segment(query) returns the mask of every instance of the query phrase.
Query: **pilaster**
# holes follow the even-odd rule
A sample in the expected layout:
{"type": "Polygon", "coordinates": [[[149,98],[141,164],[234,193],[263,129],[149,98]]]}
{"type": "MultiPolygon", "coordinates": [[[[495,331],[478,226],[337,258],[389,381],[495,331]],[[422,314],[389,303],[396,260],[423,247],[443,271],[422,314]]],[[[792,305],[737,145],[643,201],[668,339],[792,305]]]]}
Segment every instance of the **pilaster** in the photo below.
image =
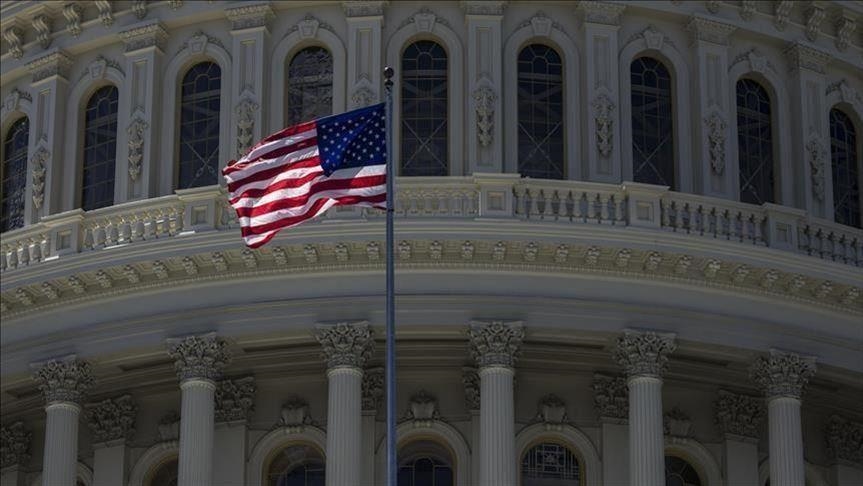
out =
{"type": "Polygon", "coordinates": [[[119,484],[125,484],[127,480],[128,454],[126,443],[133,435],[135,431],[135,419],[137,407],[129,394],[115,398],[107,399],[97,403],[90,403],[85,406],[94,449],[93,486],[109,486],[119,484]]]}
{"type": "Polygon", "coordinates": [[[0,486],[25,486],[25,469],[30,459],[30,449],[32,434],[21,420],[0,428],[0,464],[0,486]]]}
{"type": "Polygon", "coordinates": [[[620,120],[619,110],[620,102],[618,60],[620,18],[626,5],[595,1],[582,1],[578,8],[584,19],[585,50],[586,58],[584,63],[586,80],[585,100],[586,124],[586,152],[587,158],[586,173],[581,175],[591,181],[599,182],[618,183],[622,179],[620,120]]]}
{"type": "Polygon", "coordinates": [[[595,374],[593,382],[594,398],[594,407],[601,421],[603,483],[607,486],[617,486],[629,484],[629,465],[628,461],[629,439],[628,417],[629,413],[629,403],[627,383],[625,377],[595,374]]]}
{"type": "Polygon", "coordinates": [[[745,486],[758,486],[759,475],[758,470],[759,461],[757,444],[761,426],[765,416],[764,404],[760,398],[737,394],[720,389],[718,398],[715,404],[715,412],[716,424],[725,437],[725,475],[729,484],[745,486]]]}
{"type": "Polygon", "coordinates": [[[388,1],[344,1],[342,4],[348,25],[347,76],[347,105],[350,110],[383,101],[381,89],[382,85],[381,73],[383,68],[381,59],[384,57],[382,41],[383,13],[388,1]]]}
{"type": "Polygon", "coordinates": [[[849,486],[863,483],[863,424],[848,419],[834,414],[826,425],[825,430],[827,449],[827,455],[831,464],[831,473],[834,483],[838,486],[849,486]]]}
{"type": "Polygon", "coordinates": [[[375,452],[377,443],[376,422],[377,412],[383,402],[385,396],[384,383],[385,376],[384,369],[379,368],[366,369],[363,374],[362,383],[362,426],[361,430],[362,452],[361,462],[362,472],[362,484],[375,484],[375,452]]]}
{"type": "Polygon", "coordinates": [[[217,382],[214,397],[214,418],[215,424],[213,477],[218,478],[218,482],[225,484],[243,484],[245,480],[245,471],[247,452],[247,421],[254,409],[256,385],[253,375],[241,378],[233,379],[224,379],[217,382]]]}

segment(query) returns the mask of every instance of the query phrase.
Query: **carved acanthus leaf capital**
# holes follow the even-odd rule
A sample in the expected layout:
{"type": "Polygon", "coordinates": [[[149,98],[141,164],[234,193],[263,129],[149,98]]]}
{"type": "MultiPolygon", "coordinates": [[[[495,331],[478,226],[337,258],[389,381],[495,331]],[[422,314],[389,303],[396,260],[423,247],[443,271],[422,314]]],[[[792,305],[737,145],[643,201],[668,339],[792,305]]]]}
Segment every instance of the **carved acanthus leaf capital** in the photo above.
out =
{"type": "Polygon", "coordinates": [[[503,12],[509,2],[505,1],[491,0],[492,1],[486,0],[479,1],[473,0],[462,0],[461,7],[466,15],[503,15],[503,12]]]}
{"type": "Polygon", "coordinates": [[[593,383],[594,397],[594,406],[601,419],[610,419],[620,421],[627,420],[629,408],[628,393],[628,389],[625,378],[621,376],[610,376],[599,374],[595,374],[593,383]]]}
{"type": "Polygon", "coordinates": [[[30,458],[29,450],[32,433],[26,429],[25,425],[21,420],[10,425],[0,427],[0,468],[17,465],[26,465],[30,458]]]}
{"type": "Polygon", "coordinates": [[[385,394],[384,385],[385,374],[383,368],[373,368],[365,370],[363,375],[362,386],[362,410],[375,410],[379,408],[383,399],[385,394]]]}
{"type": "Polygon", "coordinates": [[[751,379],[760,386],[768,399],[782,397],[800,398],[804,388],[816,370],[815,359],[811,357],[804,357],[797,354],[784,352],[776,350],[771,350],[768,356],[760,357],[755,361],[750,370],[751,379]]]}
{"type": "Polygon", "coordinates": [[[189,336],[182,338],[172,338],[167,341],[169,355],[175,360],[175,369],[181,382],[192,379],[201,379],[215,381],[220,378],[222,370],[231,361],[231,355],[227,348],[227,342],[213,333],[208,333],[203,335],[189,336]]]}
{"type": "Polygon", "coordinates": [[[249,376],[244,378],[234,379],[225,379],[217,382],[214,398],[215,398],[215,422],[232,422],[236,421],[247,420],[250,414],[254,409],[254,400],[256,388],[254,376],[249,376]]]}
{"type": "Polygon", "coordinates": [[[494,366],[502,366],[513,367],[524,337],[524,329],[522,321],[472,321],[468,330],[471,354],[479,367],[494,366]]]}
{"type": "Polygon", "coordinates": [[[464,386],[465,398],[465,403],[468,410],[480,410],[480,380],[476,368],[470,367],[464,367],[462,370],[462,381],[464,386]]]}
{"type": "Polygon", "coordinates": [[[628,377],[639,376],[648,376],[661,377],[667,367],[668,355],[676,349],[675,338],[674,334],[649,332],[625,331],[623,335],[618,338],[616,347],[613,353],[614,358],[624,370],[628,377]]]}
{"type": "Polygon", "coordinates": [[[88,424],[93,435],[93,442],[98,443],[131,438],[135,431],[135,418],[137,407],[133,401],[131,396],[127,394],[113,399],[108,399],[95,403],[87,404],[88,424]]]}
{"type": "Polygon", "coordinates": [[[80,404],[88,391],[92,388],[94,381],[89,363],[73,356],[60,360],[52,360],[40,365],[34,365],[35,370],[33,377],[48,404],[55,402],[69,402],[80,404]]]}
{"type": "Polygon", "coordinates": [[[863,465],[863,423],[854,422],[837,415],[832,415],[825,429],[825,432],[828,457],[834,462],[839,463],[851,463],[848,465],[863,465]]]}
{"type": "Polygon", "coordinates": [[[721,432],[728,435],[757,439],[759,435],[760,428],[765,416],[765,407],[761,398],[738,394],[720,389],[718,398],[715,404],[715,421],[721,432]]]}
{"type": "Polygon", "coordinates": [[[345,367],[362,368],[366,361],[373,354],[374,346],[373,334],[366,321],[358,321],[356,322],[344,322],[333,325],[321,325],[317,327],[316,337],[323,349],[323,358],[327,361],[328,368],[345,367]]]}

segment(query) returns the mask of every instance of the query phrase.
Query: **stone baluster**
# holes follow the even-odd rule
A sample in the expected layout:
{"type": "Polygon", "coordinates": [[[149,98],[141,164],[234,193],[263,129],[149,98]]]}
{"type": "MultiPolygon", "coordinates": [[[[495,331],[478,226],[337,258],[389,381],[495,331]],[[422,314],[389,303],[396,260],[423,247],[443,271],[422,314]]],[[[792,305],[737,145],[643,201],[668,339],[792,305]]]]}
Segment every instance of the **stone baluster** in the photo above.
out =
{"type": "Polygon", "coordinates": [[[480,397],[479,486],[513,486],[517,485],[516,466],[513,381],[514,377],[514,363],[524,336],[524,329],[521,321],[492,321],[488,322],[472,321],[468,330],[471,355],[476,362],[480,383],[480,397]]]}
{"type": "Polygon", "coordinates": [[[768,413],[770,474],[771,484],[786,486],[805,486],[804,456],[800,408],[802,391],[809,379],[815,372],[816,368],[814,358],[779,351],[771,350],[769,355],[757,359],[750,369],[751,377],[763,390],[767,399],[768,413]]]}
{"type": "Polygon", "coordinates": [[[43,486],[74,486],[76,482],[78,449],[78,426],[82,400],[94,382],[89,363],[71,356],[60,360],[51,360],[43,364],[34,365],[34,378],[44,396],[46,404],[45,408],[47,416],[46,424],[42,482],[43,486]]]}
{"type": "Polygon", "coordinates": [[[630,482],[631,486],[665,486],[664,464],[664,442],[662,396],[662,376],[667,366],[668,356],[676,347],[673,334],[631,331],[627,330],[618,338],[613,357],[626,372],[629,395],[629,448],[630,482]]]}
{"type": "Polygon", "coordinates": [[[323,355],[327,363],[327,375],[329,383],[326,450],[327,462],[325,476],[327,486],[359,486],[361,478],[362,436],[362,388],[363,366],[373,352],[374,342],[367,321],[358,321],[318,326],[316,336],[323,349],[323,355]]]}
{"type": "Polygon", "coordinates": [[[167,340],[169,354],[175,361],[175,367],[180,381],[181,395],[181,408],[179,466],[179,486],[210,486],[212,482],[214,435],[214,395],[216,387],[215,383],[230,360],[230,354],[227,348],[227,343],[213,333],[167,340]]]}
{"type": "Polygon", "coordinates": [[[130,395],[124,395],[116,398],[108,399],[99,402],[86,405],[89,426],[92,434],[94,451],[93,486],[108,486],[126,483],[127,457],[127,442],[135,432],[135,420],[137,408],[130,395]]]}
{"type": "Polygon", "coordinates": [[[715,404],[716,424],[725,437],[725,473],[728,484],[744,486],[758,486],[759,477],[758,470],[759,457],[757,444],[761,425],[765,415],[763,401],[759,398],[737,394],[720,389],[718,398],[715,404]]]}

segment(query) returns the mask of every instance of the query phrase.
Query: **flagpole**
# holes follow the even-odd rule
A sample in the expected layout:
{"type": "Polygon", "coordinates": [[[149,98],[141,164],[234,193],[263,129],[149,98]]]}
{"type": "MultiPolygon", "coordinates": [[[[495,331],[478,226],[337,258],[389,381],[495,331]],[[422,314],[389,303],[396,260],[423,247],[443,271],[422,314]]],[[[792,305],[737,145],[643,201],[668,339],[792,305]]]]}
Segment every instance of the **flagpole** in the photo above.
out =
{"type": "Polygon", "coordinates": [[[386,283],[386,396],[387,403],[386,410],[387,431],[386,435],[387,447],[387,486],[396,486],[397,475],[395,423],[396,405],[395,348],[395,323],[394,280],[394,245],[393,222],[394,179],[392,136],[392,92],[394,71],[392,67],[385,67],[384,72],[385,81],[386,139],[387,160],[386,167],[386,283]]]}

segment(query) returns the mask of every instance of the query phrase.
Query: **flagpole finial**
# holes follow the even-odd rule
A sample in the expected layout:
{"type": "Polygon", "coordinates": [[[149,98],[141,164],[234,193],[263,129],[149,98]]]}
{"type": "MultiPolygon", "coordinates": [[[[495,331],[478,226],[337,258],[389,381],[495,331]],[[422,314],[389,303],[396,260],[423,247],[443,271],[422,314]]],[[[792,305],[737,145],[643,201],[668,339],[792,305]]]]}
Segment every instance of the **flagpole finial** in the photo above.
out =
{"type": "Polygon", "coordinates": [[[391,66],[386,66],[384,69],[385,84],[387,87],[391,87],[393,82],[392,79],[394,75],[394,70],[391,66]]]}

